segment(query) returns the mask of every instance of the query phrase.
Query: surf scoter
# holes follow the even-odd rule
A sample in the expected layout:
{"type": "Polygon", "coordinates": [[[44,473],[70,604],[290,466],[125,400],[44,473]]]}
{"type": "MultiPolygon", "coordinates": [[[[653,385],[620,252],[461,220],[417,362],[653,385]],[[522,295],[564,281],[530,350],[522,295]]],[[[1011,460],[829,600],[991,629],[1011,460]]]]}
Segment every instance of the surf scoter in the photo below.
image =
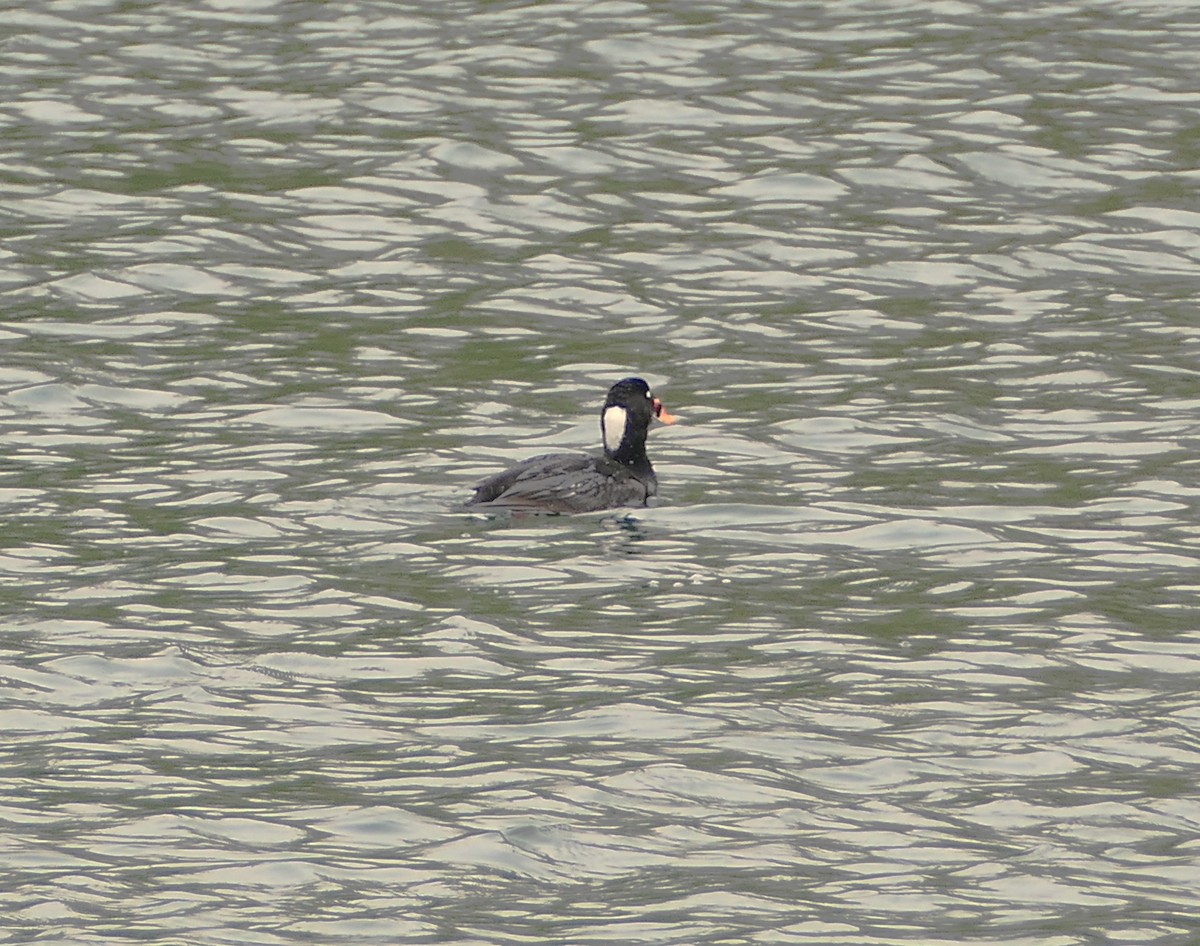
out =
{"type": "Polygon", "coordinates": [[[657,489],[657,480],[645,449],[648,427],[654,419],[672,425],[676,420],[652,394],[646,382],[639,378],[625,378],[610,388],[601,412],[602,456],[561,453],[539,455],[477,483],[474,497],[465,504],[470,507],[553,513],[580,513],[627,506],[644,506],[657,489]]]}

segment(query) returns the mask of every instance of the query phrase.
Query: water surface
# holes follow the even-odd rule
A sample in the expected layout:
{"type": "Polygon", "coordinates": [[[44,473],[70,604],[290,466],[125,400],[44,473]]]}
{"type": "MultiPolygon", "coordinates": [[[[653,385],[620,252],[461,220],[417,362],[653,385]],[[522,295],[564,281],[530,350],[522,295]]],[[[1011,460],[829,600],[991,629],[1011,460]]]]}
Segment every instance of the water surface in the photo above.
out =
{"type": "Polygon", "coordinates": [[[5,794],[0,812],[6,942],[371,943],[804,943],[1185,944],[1199,931],[1196,460],[1200,208],[1195,201],[1200,30],[1187,3],[1068,3],[1029,11],[982,3],[266,3],[167,8],[62,1],[10,12],[4,71],[0,403],[5,794]],[[630,372],[646,376],[680,423],[651,435],[661,503],[633,514],[490,520],[458,508],[475,480],[536,451],[595,448],[602,392],[630,372]]]}

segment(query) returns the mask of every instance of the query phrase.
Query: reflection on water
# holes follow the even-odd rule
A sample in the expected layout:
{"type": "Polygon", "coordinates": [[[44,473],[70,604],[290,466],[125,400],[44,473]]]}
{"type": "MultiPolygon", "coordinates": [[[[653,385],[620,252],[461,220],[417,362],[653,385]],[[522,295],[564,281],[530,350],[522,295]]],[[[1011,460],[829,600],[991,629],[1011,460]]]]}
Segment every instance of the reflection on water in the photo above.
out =
{"type": "Polygon", "coordinates": [[[264,3],[173,10],[53,4],[12,13],[7,75],[0,388],[7,761],[3,873],[12,927],[23,940],[233,942],[964,942],[985,933],[994,943],[1189,942],[1196,936],[1196,672],[1196,299],[1200,217],[1190,206],[1198,31],[1184,4],[1093,5],[1011,13],[964,4],[854,4],[826,7],[289,4],[264,3]],[[460,509],[472,483],[509,462],[546,450],[596,448],[596,398],[630,372],[650,379],[681,423],[651,434],[661,503],[629,514],[487,519],[460,509]]]}

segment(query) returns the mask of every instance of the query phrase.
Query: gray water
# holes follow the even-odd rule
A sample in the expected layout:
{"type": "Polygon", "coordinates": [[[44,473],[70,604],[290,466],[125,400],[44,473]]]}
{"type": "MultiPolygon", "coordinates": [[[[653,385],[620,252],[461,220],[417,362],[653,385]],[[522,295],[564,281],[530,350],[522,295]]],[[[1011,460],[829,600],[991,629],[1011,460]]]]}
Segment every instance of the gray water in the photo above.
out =
{"type": "Polygon", "coordinates": [[[1200,938],[1200,653],[1196,449],[1200,402],[1200,17],[1192,3],[291,2],[129,4],[79,1],[31,4],[4,14],[0,365],[3,793],[0,797],[0,942],[251,944],[1193,944],[1200,938]],[[630,372],[646,376],[680,423],[651,433],[661,503],[637,513],[492,520],[459,509],[473,481],[536,451],[596,448],[603,390],[630,372]]]}

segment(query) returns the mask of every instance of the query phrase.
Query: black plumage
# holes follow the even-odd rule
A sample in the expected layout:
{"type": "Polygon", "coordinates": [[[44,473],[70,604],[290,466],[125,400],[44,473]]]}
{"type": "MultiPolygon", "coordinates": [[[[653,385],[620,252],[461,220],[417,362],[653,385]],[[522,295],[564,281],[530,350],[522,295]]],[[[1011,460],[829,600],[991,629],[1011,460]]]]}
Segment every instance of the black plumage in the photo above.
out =
{"type": "Polygon", "coordinates": [[[657,480],[645,449],[648,428],[655,419],[670,424],[674,419],[653,395],[645,381],[639,378],[626,378],[611,387],[601,411],[601,429],[604,452],[601,456],[562,453],[546,454],[528,459],[477,484],[474,497],[467,502],[467,506],[535,512],[572,513],[589,512],[612,508],[645,506],[657,490],[657,480]]]}

